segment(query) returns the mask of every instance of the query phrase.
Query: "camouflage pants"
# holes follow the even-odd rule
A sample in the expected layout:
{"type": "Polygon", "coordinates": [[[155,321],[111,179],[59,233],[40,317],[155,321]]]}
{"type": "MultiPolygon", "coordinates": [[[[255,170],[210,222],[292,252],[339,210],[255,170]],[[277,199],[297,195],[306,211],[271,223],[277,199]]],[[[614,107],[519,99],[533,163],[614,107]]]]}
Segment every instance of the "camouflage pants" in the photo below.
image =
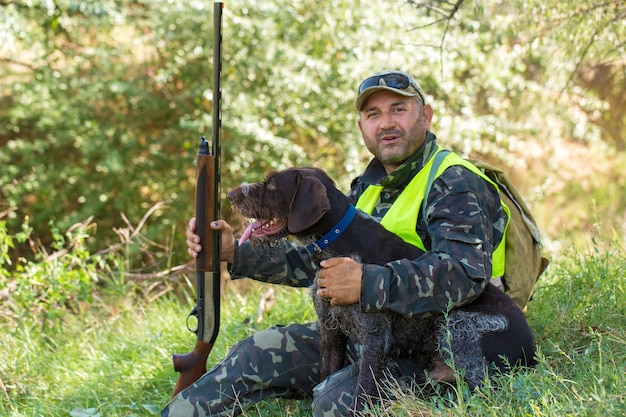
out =
{"type": "MultiPolygon", "coordinates": [[[[312,409],[313,417],[346,416],[355,391],[358,368],[356,349],[354,345],[349,345],[347,354],[350,365],[332,375],[322,382],[319,373],[321,357],[319,351],[320,336],[316,323],[271,327],[237,343],[223,360],[205,374],[191,386],[179,393],[161,412],[161,417],[214,416],[233,416],[241,413],[242,408],[261,400],[278,397],[300,399],[313,396],[312,409]]],[[[413,368],[407,372],[416,372],[413,368]]]]}

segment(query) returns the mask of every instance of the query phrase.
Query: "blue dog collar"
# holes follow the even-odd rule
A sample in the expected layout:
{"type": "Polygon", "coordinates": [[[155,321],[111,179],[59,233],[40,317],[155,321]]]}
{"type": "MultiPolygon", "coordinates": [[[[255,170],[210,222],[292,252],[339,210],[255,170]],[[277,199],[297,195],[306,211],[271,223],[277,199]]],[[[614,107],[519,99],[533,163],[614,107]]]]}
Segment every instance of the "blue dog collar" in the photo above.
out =
{"type": "Polygon", "coordinates": [[[306,246],[306,249],[310,254],[322,252],[325,248],[335,241],[347,228],[355,217],[357,211],[354,205],[350,204],[348,209],[340,221],[327,233],[321,238],[314,243],[306,246]]]}

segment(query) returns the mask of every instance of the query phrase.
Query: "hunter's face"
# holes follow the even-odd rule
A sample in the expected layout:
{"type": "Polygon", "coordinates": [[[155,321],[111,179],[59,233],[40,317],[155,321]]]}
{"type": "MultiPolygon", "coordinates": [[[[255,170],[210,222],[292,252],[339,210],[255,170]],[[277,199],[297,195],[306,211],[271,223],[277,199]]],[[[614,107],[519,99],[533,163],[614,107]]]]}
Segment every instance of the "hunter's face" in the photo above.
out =
{"type": "Polygon", "coordinates": [[[426,133],[430,126],[433,113],[430,105],[423,105],[414,97],[407,97],[385,90],[372,94],[365,103],[360,113],[358,124],[366,147],[375,157],[381,161],[388,174],[394,170],[414,153],[425,141],[426,133]]]}

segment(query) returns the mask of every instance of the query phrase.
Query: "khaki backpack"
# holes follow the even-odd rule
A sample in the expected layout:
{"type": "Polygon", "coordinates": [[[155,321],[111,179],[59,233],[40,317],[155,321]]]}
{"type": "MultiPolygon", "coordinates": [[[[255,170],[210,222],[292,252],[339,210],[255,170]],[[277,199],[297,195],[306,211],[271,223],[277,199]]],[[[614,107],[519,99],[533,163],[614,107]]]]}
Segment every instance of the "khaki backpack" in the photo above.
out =
{"type": "MultiPolygon", "coordinates": [[[[509,208],[511,216],[505,237],[505,273],[502,279],[505,291],[524,311],[534,291],[537,280],[548,266],[549,260],[542,256],[541,249],[542,247],[540,233],[533,216],[517,190],[516,190],[503,171],[482,161],[474,159],[467,159],[478,168],[498,186],[500,198],[509,208]]],[[[436,155],[430,173],[436,172],[441,162],[450,151],[442,150],[436,155]]],[[[426,190],[426,197],[430,189],[433,178],[429,178],[426,190]]]]}

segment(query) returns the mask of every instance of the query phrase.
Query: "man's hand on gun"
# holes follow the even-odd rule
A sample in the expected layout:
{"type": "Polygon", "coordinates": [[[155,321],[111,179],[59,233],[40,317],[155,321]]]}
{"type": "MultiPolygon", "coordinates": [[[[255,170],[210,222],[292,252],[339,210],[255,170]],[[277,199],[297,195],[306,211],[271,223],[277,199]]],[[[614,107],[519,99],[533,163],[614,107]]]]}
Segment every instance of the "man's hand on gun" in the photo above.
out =
{"type": "MultiPolygon", "coordinates": [[[[235,239],[232,228],[225,220],[217,220],[210,223],[211,229],[221,231],[220,252],[220,259],[225,262],[232,263],[234,259],[235,239]]],[[[191,217],[186,232],[186,242],[189,255],[193,258],[197,257],[202,248],[200,244],[200,237],[195,233],[196,227],[196,219],[191,217]]]]}
{"type": "MultiPolygon", "coordinates": [[[[319,274],[321,278],[320,285],[322,287],[319,291],[320,296],[329,298],[332,304],[339,305],[357,303],[360,295],[362,275],[362,265],[349,258],[332,258],[322,263],[322,269],[319,274]]],[[[232,228],[225,220],[219,220],[209,223],[212,229],[221,231],[221,241],[220,256],[221,260],[232,263],[234,258],[234,248],[236,243],[232,228]]],[[[186,242],[189,254],[192,258],[196,258],[201,250],[200,239],[196,232],[196,219],[191,217],[186,232],[186,242]]]]}

